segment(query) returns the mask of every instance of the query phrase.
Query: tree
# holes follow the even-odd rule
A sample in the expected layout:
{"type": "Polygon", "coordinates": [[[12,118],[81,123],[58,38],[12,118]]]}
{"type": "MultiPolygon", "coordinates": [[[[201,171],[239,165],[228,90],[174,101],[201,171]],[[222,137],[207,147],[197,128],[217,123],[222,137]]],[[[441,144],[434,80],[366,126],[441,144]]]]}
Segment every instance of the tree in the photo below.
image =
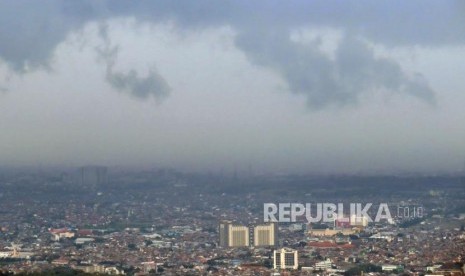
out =
{"type": "Polygon", "coordinates": [[[128,243],[128,249],[132,251],[137,249],[137,247],[134,243],[130,243],[129,245],[128,243]]]}
{"type": "Polygon", "coordinates": [[[271,268],[273,267],[273,263],[271,259],[272,258],[267,258],[269,259],[265,259],[264,264],[265,267],[267,268],[271,268]]]}

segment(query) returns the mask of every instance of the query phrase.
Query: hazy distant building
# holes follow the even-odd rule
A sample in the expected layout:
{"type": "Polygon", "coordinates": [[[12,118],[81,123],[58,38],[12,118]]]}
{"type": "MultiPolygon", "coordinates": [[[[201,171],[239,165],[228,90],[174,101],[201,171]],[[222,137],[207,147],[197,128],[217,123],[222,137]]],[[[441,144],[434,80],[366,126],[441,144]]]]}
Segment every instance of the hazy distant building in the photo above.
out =
{"type": "Polygon", "coordinates": [[[298,267],[298,254],[297,250],[295,250],[287,248],[283,248],[279,250],[274,250],[273,255],[273,262],[274,260],[273,267],[275,269],[297,269],[298,267]]]}
{"type": "Polygon", "coordinates": [[[84,166],[86,167],[81,167],[79,170],[79,176],[78,176],[80,184],[92,188],[96,188],[107,183],[107,167],[101,166],[84,166]]]}
{"type": "Polygon", "coordinates": [[[73,238],[75,235],[75,233],[66,228],[55,229],[51,228],[52,229],[49,229],[50,234],[52,234],[52,235],[51,239],[54,241],[59,241],[63,238],[73,238]]]}
{"type": "Polygon", "coordinates": [[[350,225],[353,226],[366,227],[368,224],[368,218],[364,216],[360,216],[352,215],[350,219],[350,225]]]}
{"type": "Polygon", "coordinates": [[[333,264],[331,260],[328,257],[326,260],[315,263],[314,268],[314,270],[319,271],[326,271],[332,268],[333,264]]]}
{"type": "Polygon", "coordinates": [[[274,223],[259,225],[251,226],[247,226],[235,224],[229,221],[224,221],[219,223],[219,246],[224,247],[237,247],[260,246],[273,246],[277,244],[277,225],[274,223]]]}
{"type": "Polygon", "coordinates": [[[351,219],[343,217],[345,218],[337,218],[334,223],[334,228],[350,228],[351,226],[350,220],[351,219]]]}
{"type": "Polygon", "coordinates": [[[334,236],[334,235],[341,234],[345,236],[356,234],[360,232],[359,228],[353,227],[355,228],[348,228],[332,229],[328,228],[324,229],[309,229],[307,233],[310,236],[318,236],[322,237],[323,236],[327,237],[334,236]]]}

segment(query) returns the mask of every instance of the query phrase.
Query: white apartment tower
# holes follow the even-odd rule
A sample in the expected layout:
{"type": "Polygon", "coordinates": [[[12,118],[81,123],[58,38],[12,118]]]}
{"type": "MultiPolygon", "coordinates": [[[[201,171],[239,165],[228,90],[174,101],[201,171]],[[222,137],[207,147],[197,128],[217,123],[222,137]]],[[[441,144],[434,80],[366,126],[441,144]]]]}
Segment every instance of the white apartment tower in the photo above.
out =
{"type": "Polygon", "coordinates": [[[273,246],[277,245],[277,227],[276,223],[265,224],[252,226],[246,226],[242,225],[234,224],[230,221],[222,221],[219,225],[219,247],[230,247],[269,246],[273,246]]]}
{"type": "Polygon", "coordinates": [[[274,269],[297,269],[298,267],[298,254],[297,250],[295,250],[287,248],[283,248],[279,250],[274,250],[273,255],[273,259],[274,263],[273,265],[274,269]]]}
{"type": "Polygon", "coordinates": [[[253,237],[253,242],[254,246],[275,246],[277,242],[277,227],[276,223],[269,223],[271,224],[256,225],[253,229],[254,236],[253,237]]]}

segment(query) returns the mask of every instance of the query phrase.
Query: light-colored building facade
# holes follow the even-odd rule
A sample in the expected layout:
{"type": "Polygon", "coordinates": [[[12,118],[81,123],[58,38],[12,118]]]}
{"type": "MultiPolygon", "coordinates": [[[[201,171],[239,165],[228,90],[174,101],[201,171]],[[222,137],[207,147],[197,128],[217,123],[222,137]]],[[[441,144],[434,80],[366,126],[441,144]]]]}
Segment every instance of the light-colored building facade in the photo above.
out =
{"type": "Polygon", "coordinates": [[[247,226],[235,224],[230,221],[222,221],[219,225],[219,247],[239,247],[258,246],[256,247],[265,246],[273,246],[277,245],[277,235],[278,229],[276,223],[263,224],[251,226],[247,226]]]}
{"type": "Polygon", "coordinates": [[[235,224],[229,221],[224,221],[219,223],[219,247],[245,247],[249,246],[249,227],[235,224]]]}
{"type": "Polygon", "coordinates": [[[229,239],[228,243],[230,247],[245,247],[249,246],[249,228],[246,226],[238,225],[234,225],[230,224],[229,227],[229,239]]]}
{"type": "Polygon", "coordinates": [[[351,229],[347,228],[339,229],[332,229],[326,228],[328,229],[312,229],[308,230],[307,234],[311,236],[333,236],[339,234],[341,234],[345,236],[350,235],[357,234],[359,231],[360,230],[355,228],[351,229]]]}
{"type": "Polygon", "coordinates": [[[357,226],[366,227],[368,224],[368,218],[364,216],[360,216],[352,215],[350,218],[350,225],[353,226],[357,226]]]}
{"type": "Polygon", "coordinates": [[[283,248],[279,250],[274,250],[273,255],[273,261],[274,261],[273,265],[274,269],[298,269],[298,251],[296,250],[291,249],[287,248],[283,248]]]}
{"type": "Polygon", "coordinates": [[[253,227],[254,238],[253,245],[256,246],[273,246],[277,245],[277,227],[276,223],[271,223],[269,224],[257,225],[253,227]]]}
{"type": "Polygon", "coordinates": [[[332,263],[330,259],[326,259],[326,260],[315,263],[314,268],[317,271],[327,271],[327,270],[332,268],[332,263]]]}

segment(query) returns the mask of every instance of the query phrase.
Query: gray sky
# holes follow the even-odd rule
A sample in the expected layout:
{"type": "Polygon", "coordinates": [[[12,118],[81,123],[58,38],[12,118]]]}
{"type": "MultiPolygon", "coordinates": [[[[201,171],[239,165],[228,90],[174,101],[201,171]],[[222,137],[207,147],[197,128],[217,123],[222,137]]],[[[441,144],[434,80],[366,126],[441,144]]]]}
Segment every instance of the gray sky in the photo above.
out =
{"type": "Polygon", "coordinates": [[[86,164],[172,166],[188,170],[245,170],[251,166],[255,172],[324,172],[347,173],[357,172],[442,171],[456,172],[464,169],[465,153],[465,78],[465,5],[463,1],[142,1],[31,1],[11,0],[0,3],[0,165],[79,165],[86,164]]]}

